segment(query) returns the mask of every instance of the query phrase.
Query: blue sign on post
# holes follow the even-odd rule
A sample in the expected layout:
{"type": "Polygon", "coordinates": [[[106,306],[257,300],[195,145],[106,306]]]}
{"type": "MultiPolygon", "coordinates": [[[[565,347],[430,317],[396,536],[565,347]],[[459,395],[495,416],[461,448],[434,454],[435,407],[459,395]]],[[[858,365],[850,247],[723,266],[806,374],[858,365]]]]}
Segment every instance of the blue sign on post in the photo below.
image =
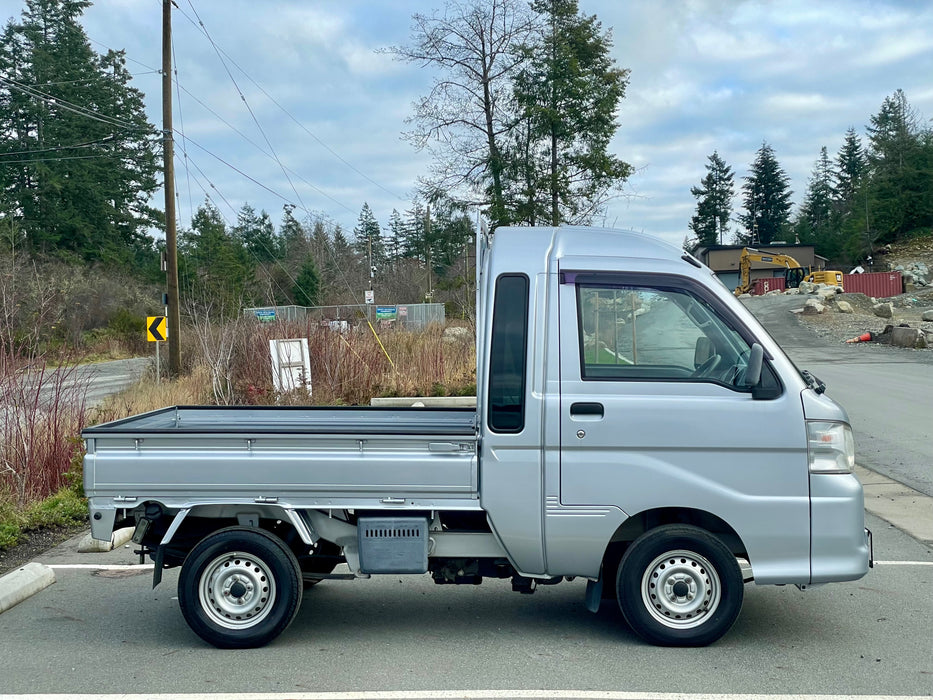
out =
{"type": "Polygon", "coordinates": [[[396,320],[396,306],[376,306],[376,318],[379,320],[396,320]]]}

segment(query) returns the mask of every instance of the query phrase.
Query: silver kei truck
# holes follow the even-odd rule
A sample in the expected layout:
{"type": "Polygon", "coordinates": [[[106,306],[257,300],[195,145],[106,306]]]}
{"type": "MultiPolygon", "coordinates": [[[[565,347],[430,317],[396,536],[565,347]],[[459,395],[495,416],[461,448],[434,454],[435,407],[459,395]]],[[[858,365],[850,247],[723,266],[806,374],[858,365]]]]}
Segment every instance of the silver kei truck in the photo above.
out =
{"type": "Polygon", "coordinates": [[[631,628],[651,644],[705,646],[725,635],[740,613],[745,583],[809,586],[861,578],[872,564],[871,535],[864,527],[863,491],[854,473],[853,437],[845,411],[825,395],[820,381],[797,368],[744,306],[699,261],[660,241],[637,233],[585,228],[500,228],[478,247],[477,410],[247,407],[172,407],[86,429],[85,483],[94,538],[107,540],[115,527],[135,526],[134,539],[155,564],[154,586],[167,568],[180,567],[177,599],[192,631],[219,648],[263,646],[281,634],[295,617],[305,588],[324,580],[366,579],[375,574],[430,574],[437,584],[478,584],[486,577],[509,578],[518,593],[578,577],[586,580],[586,607],[595,612],[603,597],[615,598],[631,628]]]}

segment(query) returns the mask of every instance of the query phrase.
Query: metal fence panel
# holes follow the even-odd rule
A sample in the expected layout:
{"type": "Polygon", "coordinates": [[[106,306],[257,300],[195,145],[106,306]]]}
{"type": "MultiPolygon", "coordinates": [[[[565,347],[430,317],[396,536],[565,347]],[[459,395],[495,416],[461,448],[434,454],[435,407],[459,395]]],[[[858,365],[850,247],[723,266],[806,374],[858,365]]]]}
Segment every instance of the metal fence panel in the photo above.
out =
{"type": "Polygon", "coordinates": [[[443,303],[425,303],[421,304],[397,305],[397,321],[399,325],[407,330],[422,330],[432,323],[444,324],[446,320],[445,307],[443,303]]]}

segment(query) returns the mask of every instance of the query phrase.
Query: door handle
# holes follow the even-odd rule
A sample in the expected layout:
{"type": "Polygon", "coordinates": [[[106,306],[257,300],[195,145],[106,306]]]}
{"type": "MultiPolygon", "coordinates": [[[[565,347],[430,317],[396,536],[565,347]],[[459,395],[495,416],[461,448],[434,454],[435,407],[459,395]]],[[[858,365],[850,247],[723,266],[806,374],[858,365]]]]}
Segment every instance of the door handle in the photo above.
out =
{"type": "Polygon", "coordinates": [[[572,418],[593,419],[600,419],[604,417],[604,408],[603,404],[596,402],[576,402],[571,405],[570,410],[570,414],[572,418]]]}

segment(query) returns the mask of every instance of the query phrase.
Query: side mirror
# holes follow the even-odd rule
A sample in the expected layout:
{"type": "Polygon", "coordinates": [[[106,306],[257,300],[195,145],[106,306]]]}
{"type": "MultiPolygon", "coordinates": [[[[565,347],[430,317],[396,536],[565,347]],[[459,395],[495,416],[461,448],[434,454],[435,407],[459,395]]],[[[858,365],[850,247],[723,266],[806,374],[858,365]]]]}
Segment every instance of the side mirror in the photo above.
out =
{"type": "Polygon", "coordinates": [[[748,388],[753,388],[759,385],[761,379],[761,375],[763,363],[763,349],[760,344],[756,343],[751,346],[748,362],[745,373],[744,386],[748,388]]]}

